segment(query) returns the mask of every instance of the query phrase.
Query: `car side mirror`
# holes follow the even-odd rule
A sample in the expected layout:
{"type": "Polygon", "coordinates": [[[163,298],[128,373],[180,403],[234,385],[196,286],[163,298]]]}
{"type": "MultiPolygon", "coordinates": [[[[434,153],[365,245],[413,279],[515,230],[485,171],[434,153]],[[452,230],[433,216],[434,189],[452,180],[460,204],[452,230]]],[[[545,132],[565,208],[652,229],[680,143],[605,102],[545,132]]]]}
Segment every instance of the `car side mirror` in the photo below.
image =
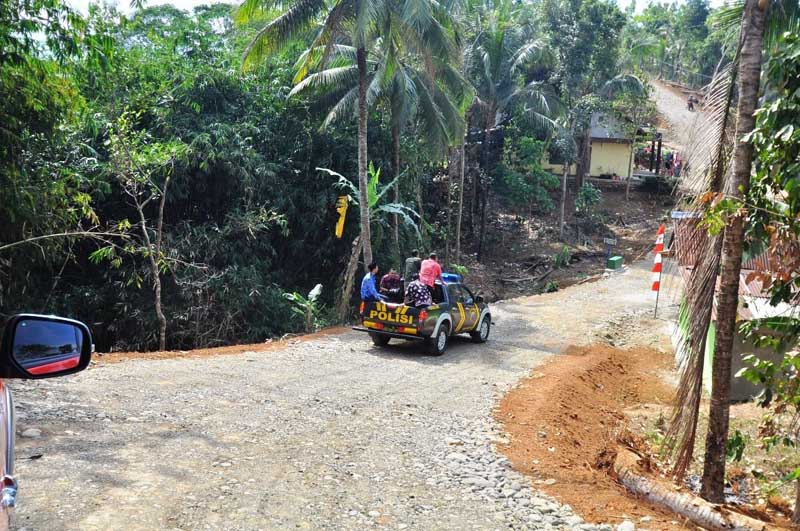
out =
{"type": "Polygon", "coordinates": [[[0,376],[7,378],[39,379],[66,375],[81,371],[87,367],[91,359],[92,349],[91,333],[86,325],[78,321],[59,317],[27,314],[13,316],[6,325],[0,349],[0,376]]]}
{"type": "Polygon", "coordinates": [[[485,301],[484,297],[480,295],[477,295],[475,298],[475,302],[479,304],[482,303],[486,302],[485,301]]]}

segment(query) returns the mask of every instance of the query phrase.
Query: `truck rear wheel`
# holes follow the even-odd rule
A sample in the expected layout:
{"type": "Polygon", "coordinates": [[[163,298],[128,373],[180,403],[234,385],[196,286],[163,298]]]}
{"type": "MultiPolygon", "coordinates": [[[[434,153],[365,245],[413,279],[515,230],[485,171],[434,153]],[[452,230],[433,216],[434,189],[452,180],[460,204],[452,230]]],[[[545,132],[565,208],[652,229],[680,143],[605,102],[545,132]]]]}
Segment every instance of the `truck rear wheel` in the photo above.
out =
{"type": "Polygon", "coordinates": [[[447,347],[449,332],[449,324],[445,323],[442,323],[435,337],[430,338],[428,341],[428,350],[431,355],[439,356],[445,353],[447,347]]]}
{"type": "Polygon", "coordinates": [[[369,333],[370,336],[374,345],[381,347],[388,345],[390,338],[386,336],[380,334],[374,333],[369,333]]]}

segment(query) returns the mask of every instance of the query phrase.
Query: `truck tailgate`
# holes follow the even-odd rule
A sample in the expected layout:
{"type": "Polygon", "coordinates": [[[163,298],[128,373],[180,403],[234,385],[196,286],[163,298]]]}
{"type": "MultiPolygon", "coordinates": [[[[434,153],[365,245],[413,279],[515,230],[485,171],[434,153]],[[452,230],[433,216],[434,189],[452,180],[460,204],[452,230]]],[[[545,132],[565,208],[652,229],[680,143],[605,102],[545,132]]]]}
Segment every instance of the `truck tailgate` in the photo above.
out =
{"type": "Polygon", "coordinates": [[[366,328],[372,330],[394,333],[416,335],[418,330],[419,318],[420,310],[406,305],[382,302],[364,302],[361,310],[362,320],[362,325],[366,328]]]}

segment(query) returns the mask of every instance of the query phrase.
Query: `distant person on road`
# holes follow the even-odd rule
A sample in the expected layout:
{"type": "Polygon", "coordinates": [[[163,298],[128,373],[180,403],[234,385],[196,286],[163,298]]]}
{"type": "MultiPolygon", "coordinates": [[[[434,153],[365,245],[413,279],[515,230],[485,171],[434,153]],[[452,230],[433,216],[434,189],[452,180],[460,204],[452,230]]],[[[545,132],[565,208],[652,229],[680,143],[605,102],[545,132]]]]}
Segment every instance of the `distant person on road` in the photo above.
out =
{"type": "Polygon", "coordinates": [[[673,160],[675,155],[671,152],[667,152],[664,157],[664,165],[665,171],[666,169],[668,173],[671,173],[673,160]]]}
{"type": "Polygon", "coordinates": [[[411,257],[407,258],[405,262],[404,274],[404,278],[406,282],[410,282],[414,275],[419,275],[421,266],[421,260],[419,257],[419,252],[416,248],[411,253],[411,257]]]}
{"type": "Polygon", "coordinates": [[[386,299],[376,290],[376,281],[375,279],[379,271],[379,268],[377,264],[373,262],[368,265],[368,271],[365,275],[362,280],[360,293],[362,300],[366,302],[371,301],[381,301],[386,299]]]}
{"type": "Polygon", "coordinates": [[[405,305],[417,308],[426,308],[432,304],[432,299],[431,294],[427,287],[420,281],[418,275],[414,275],[406,288],[405,299],[405,305]]]}
{"type": "Polygon", "coordinates": [[[439,265],[436,253],[431,253],[428,259],[422,261],[420,269],[419,278],[422,283],[427,286],[430,291],[432,296],[435,294],[435,283],[437,279],[441,281],[442,279],[442,270],[440,265],[439,265]]]}

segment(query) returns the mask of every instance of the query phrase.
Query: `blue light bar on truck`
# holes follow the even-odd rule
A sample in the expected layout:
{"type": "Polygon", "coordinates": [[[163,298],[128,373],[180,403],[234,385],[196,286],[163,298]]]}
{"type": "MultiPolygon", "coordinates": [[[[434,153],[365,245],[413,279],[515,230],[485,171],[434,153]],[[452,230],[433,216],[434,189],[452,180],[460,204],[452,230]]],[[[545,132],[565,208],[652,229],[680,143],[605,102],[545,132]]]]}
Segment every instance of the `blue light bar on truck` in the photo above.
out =
{"type": "Polygon", "coordinates": [[[442,278],[445,283],[461,283],[462,279],[461,275],[453,273],[442,273],[442,278]]]}

